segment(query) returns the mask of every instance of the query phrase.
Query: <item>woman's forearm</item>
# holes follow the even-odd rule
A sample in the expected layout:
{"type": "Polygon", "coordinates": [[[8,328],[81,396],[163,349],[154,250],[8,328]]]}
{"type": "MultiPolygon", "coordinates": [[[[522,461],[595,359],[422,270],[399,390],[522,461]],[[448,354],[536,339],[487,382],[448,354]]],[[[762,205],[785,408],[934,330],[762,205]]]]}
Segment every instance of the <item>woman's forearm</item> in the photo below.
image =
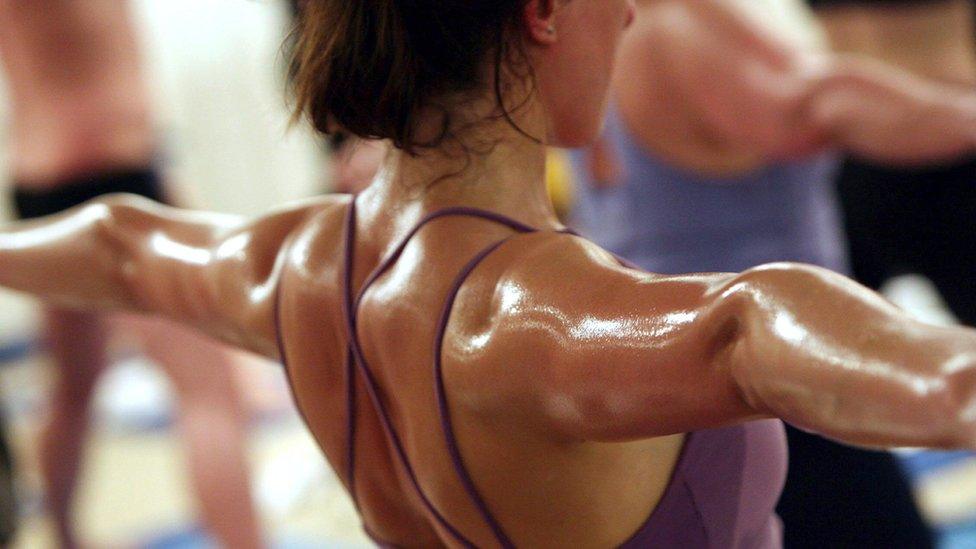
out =
{"type": "Polygon", "coordinates": [[[251,221],[232,215],[178,210],[132,195],[108,195],[56,216],[0,228],[0,285],[59,304],[89,309],[96,308],[122,309],[159,315],[196,328],[228,342],[274,358],[277,354],[277,328],[274,318],[276,292],[267,290],[277,288],[285,243],[310,216],[325,208],[340,207],[345,203],[333,197],[314,198],[283,206],[251,221]]]}
{"type": "Polygon", "coordinates": [[[727,298],[736,304],[737,334],[727,353],[729,368],[748,403],[761,413],[776,416],[796,425],[848,443],[870,446],[918,446],[976,448],[976,331],[964,328],[940,328],[917,323],[876,295],[838,275],[817,268],[790,265],[772,265],[743,274],[727,298]]]}
{"type": "MultiPolygon", "coordinates": [[[[61,305],[83,308],[105,308],[155,311],[145,297],[154,281],[141,275],[167,259],[166,246],[182,247],[187,256],[173,259],[183,263],[194,259],[189,252],[196,250],[198,256],[209,253],[208,245],[213,239],[216,225],[209,223],[178,223],[161,216],[156,205],[138,197],[115,195],[96,200],[61,214],[27,222],[14,223],[0,230],[0,285],[61,305]]],[[[160,276],[154,283],[162,285],[165,271],[159,268],[160,276]]]]}
{"type": "Polygon", "coordinates": [[[95,202],[49,218],[10,225],[0,230],[0,285],[62,305],[86,308],[122,308],[134,306],[133,300],[123,274],[126,260],[124,251],[104,237],[105,230],[112,217],[112,206],[95,202]]]}

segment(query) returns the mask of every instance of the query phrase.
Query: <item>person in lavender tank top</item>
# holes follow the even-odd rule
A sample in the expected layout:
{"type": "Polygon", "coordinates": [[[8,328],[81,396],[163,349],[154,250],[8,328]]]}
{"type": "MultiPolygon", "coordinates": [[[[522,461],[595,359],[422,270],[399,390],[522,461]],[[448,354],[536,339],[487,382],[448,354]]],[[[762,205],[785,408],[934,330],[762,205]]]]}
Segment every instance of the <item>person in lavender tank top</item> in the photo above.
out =
{"type": "MultiPolygon", "coordinates": [[[[327,196],[278,209],[254,220],[181,211],[128,196],[105,197],[58,216],[0,229],[0,285],[79,307],[136,309],[158,313],[283,362],[301,415],[350,495],[368,535],[381,547],[776,548],[783,539],[774,508],[785,477],[786,451],[781,419],[856,445],[976,448],[976,329],[923,326],[872,292],[827,269],[797,264],[774,264],[735,273],[664,276],[638,270],[561,225],[545,192],[547,146],[581,146],[598,136],[618,44],[636,15],[630,0],[387,0],[382,2],[318,1],[303,3],[293,66],[299,107],[322,134],[344,129],[357,137],[387,139],[393,147],[375,181],[360,194],[327,196]]],[[[858,128],[873,140],[892,131],[883,123],[858,128]]],[[[952,110],[960,106],[937,97],[937,105],[952,110]]]]}
{"type": "MultiPolygon", "coordinates": [[[[795,1],[710,2],[706,12],[701,3],[649,0],[641,3],[636,30],[625,40],[622,63],[614,87],[617,106],[609,111],[601,143],[573,155],[579,197],[571,217],[574,226],[609,250],[652,272],[668,273],[738,271],[773,261],[797,261],[849,272],[840,214],[834,191],[834,178],[839,167],[838,156],[829,148],[849,148],[854,154],[876,155],[878,145],[850,139],[839,128],[857,125],[869,110],[850,110],[823,129],[797,115],[804,101],[814,101],[803,89],[819,61],[812,52],[825,51],[814,27],[796,18],[808,16],[795,1]],[[756,14],[779,25],[761,25],[751,17],[756,14]]],[[[931,547],[931,534],[917,511],[906,480],[891,454],[849,448],[789,427],[791,469],[778,510],[785,523],[788,547],[852,546],[931,547]]],[[[866,104],[886,102],[876,88],[853,86],[843,91],[866,104]]],[[[913,161],[917,151],[892,151],[893,160],[913,161]]],[[[871,77],[887,80],[886,67],[872,67],[871,77]]],[[[894,119],[901,115],[893,101],[886,115],[894,119]]],[[[828,85],[819,93],[830,94],[828,85]]]]}

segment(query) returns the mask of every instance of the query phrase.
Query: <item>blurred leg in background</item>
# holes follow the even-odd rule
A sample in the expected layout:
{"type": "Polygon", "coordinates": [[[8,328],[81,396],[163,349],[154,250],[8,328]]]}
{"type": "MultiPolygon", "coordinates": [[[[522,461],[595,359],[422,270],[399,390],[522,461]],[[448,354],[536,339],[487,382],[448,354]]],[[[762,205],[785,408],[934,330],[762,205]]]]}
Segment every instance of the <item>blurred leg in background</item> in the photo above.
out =
{"type": "Polygon", "coordinates": [[[202,335],[172,324],[156,321],[139,320],[128,322],[140,332],[145,353],[166,372],[174,387],[177,399],[177,426],[186,452],[192,488],[198,496],[199,511],[203,522],[226,547],[261,547],[261,535],[252,499],[246,457],[247,415],[233,370],[236,352],[225,348],[202,335]]]}
{"type": "MultiPolygon", "coordinates": [[[[52,214],[108,192],[131,192],[161,201],[166,198],[154,165],[157,152],[147,86],[126,0],[0,0],[0,59],[6,72],[12,110],[11,168],[15,185],[15,202],[22,218],[52,214]]],[[[147,351],[169,375],[179,396],[179,428],[185,436],[193,484],[205,523],[224,547],[260,547],[263,540],[249,490],[250,484],[244,456],[246,415],[241,409],[232,369],[233,354],[200,337],[159,321],[128,322],[136,327],[147,351]]],[[[93,388],[106,363],[107,323],[97,315],[51,308],[46,315],[45,330],[51,356],[60,371],[51,397],[49,422],[41,437],[41,467],[47,488],[47,503],[63,547],[77,546],[71,506],[89,426],[89,415],[93,388]]]]}

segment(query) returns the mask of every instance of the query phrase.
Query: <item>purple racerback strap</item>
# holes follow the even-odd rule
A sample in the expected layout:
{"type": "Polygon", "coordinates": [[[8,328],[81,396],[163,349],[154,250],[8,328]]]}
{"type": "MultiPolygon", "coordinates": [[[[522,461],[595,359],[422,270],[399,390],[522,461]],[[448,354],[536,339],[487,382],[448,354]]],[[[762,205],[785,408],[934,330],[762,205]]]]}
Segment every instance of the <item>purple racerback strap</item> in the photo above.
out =
{"type": "MultiPolygon", "coordinates": [[[[356,205],[353,199],[346,219],[345,240],[344,306],[349,342],[349,362],[347,366],[349,411],[347,428],[348,436],[347,474],[353,499],[356,501],[355,484],[355,435],[356,426],[355,405],[356,394],[355,372],[361,375],[368,394],[377,412],[385,433],[416,492],[427,509],[441,527],[463,546],[471,548],[477,547],[446,520],[429,499],[420,484],[382,398],[376,377],[366,361],[356,329],[359,307],[368,289],[395,264],[413,237],[427,224],[437,219],[452,216],[476,217],[506,226],[520,234],[536,232],[535,228],[496,213],[479,209],[463,207],[446,208],[432,213],[422,218],[385,259],[370,273],[357,295],[353,289],[353,271],[355,256],[356,205]]],[[[442,372],[441,349],[453,306],[462,285],[477,266],[513,236],[509,236],[490,245],[474,257],[463,269],[453,283],[441,314],[435,338],[434,361],[435,388],[442,427],[453,465],[466,492],[502,547],[515,548],[513,544],[491,512],[474,483],[464,463],[454,432],[442,372]]]]}
{"type": "MultiPolygon", "coordinates": [[[[428,510],[438,523],[460,543],[466,547],[471,548],[476,547],[449,523],[430,501],[420,486],[416,474],[408,459],[402,442],[392,423],[390,415],[379,394],[379,385],[372,371],[366,362],[356,330],[357,312],[362,293],[354,300],[352,283],[355,255],[354,251],[356,214],[355,199],[350,204],[347,218],[345,248],[345,274],[344,305],[351,359],[348,370],[356,369],[362,376],[368,394],[377,412],[383,428],[396,453],[398,458],[415,490],[428,510]]],[[[350,413],[348,417],[349,441],[349,474],[350,484],[354,486],[355,470],[354,463],[355,429],[356,417],[354,408],[350,407],[350,413]]],[[[388,259],[369,277],[364,289],[378,278],[380,269],[393,263],[388,259]]],[[[353,380],[350,384],[350,401],[355,394],[353,380]]],[[[398,257],[406,243],[400,245],[394,255],[398,257]]],[[[355,492],[351,492],[353,499],[358,502],[355,492]]],[[[417,232],[414,230],[408,237],[417,232]]]]}
{"type": "MultiPolygon", "coordinates": [[[[765,548],[779,547],[780,529],[773,510],[785,477],[786,458],[785,441],[780,422],[765,421],[689,434],[666,491],[652,515],[620,549],[654,546],[675,547],[735,546],[765,548]],[[723,454],[724,459],[716,461],[713,456],[723,454]]],[[[518,234],[535,232],[534,228],[492,212],[470,208],[449,208],[425,216],[371,273],[357,294],[353,288],[354,280],[356,211],[354,199],[347,214],[344,241],[343,307],[348,335],[347,374],[347,480],[354,503],[359,508],[356,486],[357,376],[360,376],[388,439],[419,498],[439,527],[463,547],[474,548],[474,544],[445,519],[423,491],[382,398],[376,377],[366,362],[356,329],[358,308],[370,286],[388,271],[403,253],[410,240],[427,224],[442,217],[455,216],[476,217],[506,226],[516,232],[489,245],[466,264],[451,285],[438,321],[434,342],[434,390],[446,445],[455,470],[464,489],[499,545],[507,549],[515,546],[492,513],[470,476],[457,442],[443,376],[442,348],[454,303],[465,281],[484,260],[518,234]]],[[[275,307],[278,346],[287,372],[288,365],[280,322],[281,289],[279,284],[275,307]]],[[[381,548],[396,547],[378,538],[367,526],[366,532],[381,548]]]]}

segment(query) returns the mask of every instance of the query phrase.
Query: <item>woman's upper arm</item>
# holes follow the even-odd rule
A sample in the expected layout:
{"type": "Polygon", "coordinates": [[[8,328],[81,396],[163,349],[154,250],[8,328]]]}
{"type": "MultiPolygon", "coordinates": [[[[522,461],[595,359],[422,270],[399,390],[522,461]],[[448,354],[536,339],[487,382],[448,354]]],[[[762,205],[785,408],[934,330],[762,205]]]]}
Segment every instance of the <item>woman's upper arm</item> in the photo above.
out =
{"type": "Polygon", "coordinates": [[[277,356],[276,337],[275,304],[279,278],[283,269],[287,244],[312,216],[342,202],[339,198],[327,197],[308,200],[281,208],[248,222],[220,222],[218,217],[154,207],[150,212],[116,212],[113,221],[119,239],[131,238],[125,277],[138,308],[196,326],[220,338],[270,357],[277,356]],[[146,231],[133,228],[141,223],[147,224],[146,231]],[[147,215],[156,218],[152,222],[143,218],[147,215]]]}
{"type": "Polygon", "coordinates": [[[941,328],[921,324],[864,287],[825,269],[799,264],[769,264],[738,274],[660,276],[619,267],[609,255],[579,238],[552,237],[522,254],[497,282],[491,310],[491,330],[476,343],[485,346],[489,379],[500,380],[501,394],[514,396],[552,432],[571,439],[622,440],[652,437],[727,425],[764,417],[779,417],[800,427],[849,443],[868,446],[922,446],[976,449],[976,331],[968,328],[941,328]]]}
{"type": "Polygon", "coordinates": [[[707,275],[663,277],[621,267],[609,255],[579,238],[559,237],[535,249],[499,280],[492,304],[490,340],[486,361],[503,370],[489,377],[500,380],[553,431],[575,439],[617,440],[673,434],[759,416],[747,403],[722,359],[728,339],[713,307],[715,289],[728,281],[731,275],[707,275]]]}

